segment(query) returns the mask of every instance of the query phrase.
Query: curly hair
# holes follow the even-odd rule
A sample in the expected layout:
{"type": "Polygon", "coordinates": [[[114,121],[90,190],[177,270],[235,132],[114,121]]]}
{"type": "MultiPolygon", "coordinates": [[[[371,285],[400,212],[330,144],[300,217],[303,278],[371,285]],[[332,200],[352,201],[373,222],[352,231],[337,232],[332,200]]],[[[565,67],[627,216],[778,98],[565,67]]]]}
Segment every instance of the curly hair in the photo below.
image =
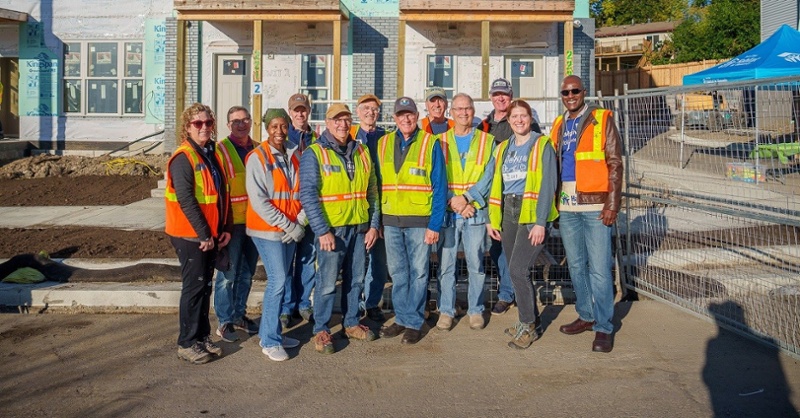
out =
{"type": "Polygon", "coordinates": [[[212,131],[211,139],[216,141],[217,135],[216,117],[213,111],[209,106],[196,102],[184,110],[181,117],[182,121],[180,135],[181,141],[185,141],[189,140],[188,129],[193,118],[198,114],[205,111],[215,123],[214,128],[212,131]]]}

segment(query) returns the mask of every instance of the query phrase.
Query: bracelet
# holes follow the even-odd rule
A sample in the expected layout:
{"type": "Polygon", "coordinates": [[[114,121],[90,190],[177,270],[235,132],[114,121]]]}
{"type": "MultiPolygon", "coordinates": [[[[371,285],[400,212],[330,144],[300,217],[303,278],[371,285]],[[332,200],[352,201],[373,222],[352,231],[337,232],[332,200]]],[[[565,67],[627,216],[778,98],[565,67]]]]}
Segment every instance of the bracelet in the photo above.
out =
{"type": "Polygon", "coordinates": [[[460,195],[463,197],[467,205],[471,204],[470,203],[469,199],[467,198],[465,194],[460,195]]]}

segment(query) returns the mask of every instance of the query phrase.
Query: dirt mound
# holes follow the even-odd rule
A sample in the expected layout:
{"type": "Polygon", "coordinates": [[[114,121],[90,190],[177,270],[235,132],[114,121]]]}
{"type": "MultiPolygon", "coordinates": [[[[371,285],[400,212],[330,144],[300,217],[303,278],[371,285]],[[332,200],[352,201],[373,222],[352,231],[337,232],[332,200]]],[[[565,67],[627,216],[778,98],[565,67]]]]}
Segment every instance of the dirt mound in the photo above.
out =
{"type": "Polygon", "coordinates": [[[14,161],[0,168],[0,178],[7,179],[16,179],[58,177],[97,176],[118,175],[148,177],[163,177],[164,169],[169,158],[167,155],[144,155],[124,158],[107,156],[101,157],[67,156],[56,156],[43,154],[14,161]]]}

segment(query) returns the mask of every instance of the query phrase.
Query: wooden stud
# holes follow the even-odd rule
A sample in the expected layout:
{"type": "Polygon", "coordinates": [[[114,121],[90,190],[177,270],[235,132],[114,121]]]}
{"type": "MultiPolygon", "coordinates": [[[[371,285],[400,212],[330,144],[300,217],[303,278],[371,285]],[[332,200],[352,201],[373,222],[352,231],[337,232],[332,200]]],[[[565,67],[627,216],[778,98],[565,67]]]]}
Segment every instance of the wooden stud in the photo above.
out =
{"type": "Polygon", "coordinates": [[[337,20],[333,22],[333,69],[332,73],[333,81],[333,100],[341,100],[341,63],[342,59],[341,54],[342,54],[341,43],[341,21],[337,20]]]}
{"type": "Polygon", "coordinates": [[[483,99],[488,99],[489,84],[490,82],[489,77],[490,63],[489,65],[490,53],[490,22],[487,20],[481,22],[481,54],[482,82],[481,95],[483,99]]]}
{"type": "MultiPolygon", "coordinates": [[[[262,67],[263,47],[262,24],[262,20],[255,20],[253,23],[253,46],[251,62],[252,72],[252,82],[258,82],[262,81],[262,76],[263,72],[262,67]]],[[[262,124],[261,119],[263,98],[263,94],[252,94],[252,101],[253,139],[258,142],[261,142],[262,136],[262,124]]]]}
{"type": "Polygon", "coordinates": [[[573,32],[574,34],[573,20],[571,19],[564,22],[564,57],[565,61],[564,66],[564,76],[568,76],[573,74],[573,32]]]}

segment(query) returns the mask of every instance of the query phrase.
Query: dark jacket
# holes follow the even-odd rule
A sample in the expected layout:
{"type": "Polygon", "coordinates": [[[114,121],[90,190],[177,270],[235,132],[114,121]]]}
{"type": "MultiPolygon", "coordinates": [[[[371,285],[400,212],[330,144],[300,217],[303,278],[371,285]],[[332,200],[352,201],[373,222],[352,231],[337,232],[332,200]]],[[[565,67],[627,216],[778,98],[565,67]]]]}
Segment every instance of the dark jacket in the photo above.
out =
{"type": "MultiPolygon", "coordinates": [[[[584,193],[578,192],[578,204],[604,204],[603,210],[611,210],[618,213],[621,206],[621,196],[623,172],[622,151],[622,145],[620,135],[613,118],[610,117],[604,133],[606,162],[608,170],[609,193],[584,193]]],[[[583,132],[601,122],[596,119],[594,111],[601,108],[595,104],[587,104],[588,108],[581,119],[577,131],[578,141],[581,140],[583,132]]],[[[564,120],[558,132],[551,132],[551,138],[559,151],[557,154],[560,173],[561,167],[561,142],[565,132],[568,113],[564,113],[564,120]]]]}

